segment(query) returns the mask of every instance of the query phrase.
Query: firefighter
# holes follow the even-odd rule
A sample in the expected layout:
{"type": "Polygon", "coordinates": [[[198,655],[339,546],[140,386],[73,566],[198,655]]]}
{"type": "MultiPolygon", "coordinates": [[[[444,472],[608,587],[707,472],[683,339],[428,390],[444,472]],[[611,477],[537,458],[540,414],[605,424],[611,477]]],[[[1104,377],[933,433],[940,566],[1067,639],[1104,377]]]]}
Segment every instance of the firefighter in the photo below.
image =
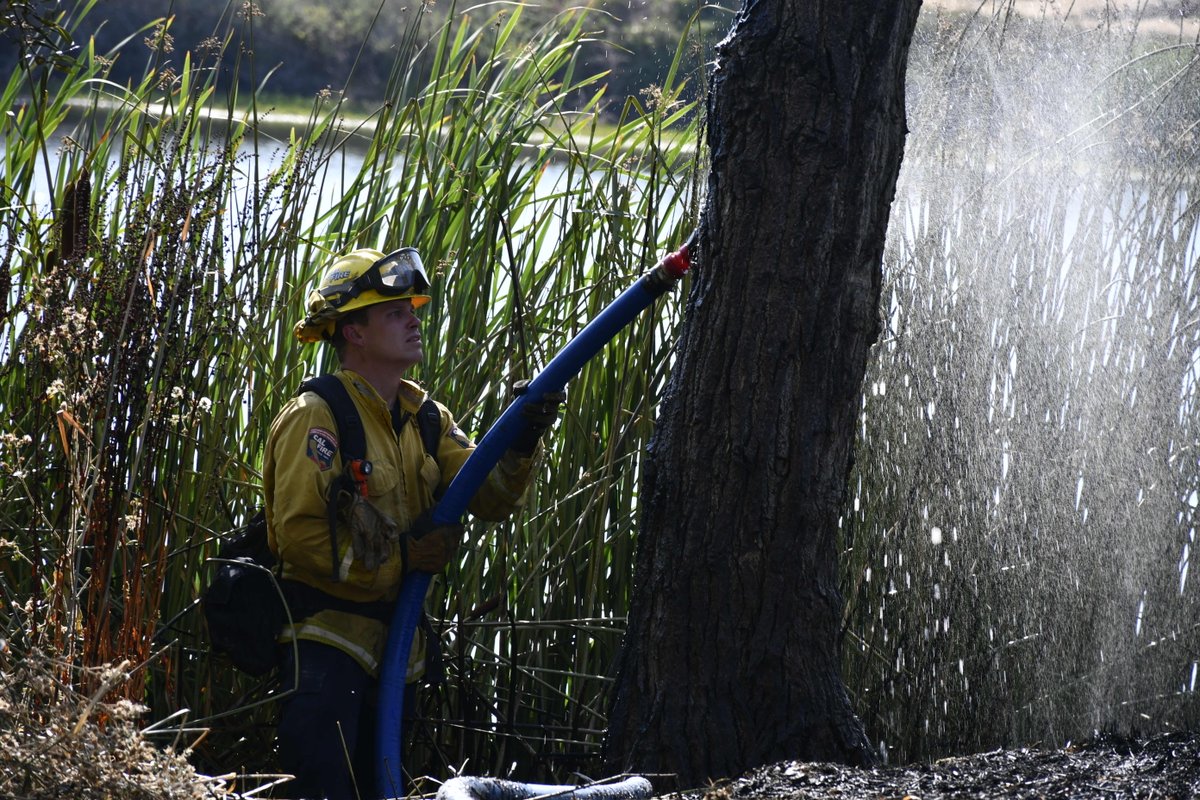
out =
{"type": "MultiPolygon", "coordinates": [[[[406,375],[424,356],[419,309],[430,301],[428,279],[417,250],[407,247],[388,254],[372,249],[356,249],[329,264],[294,332],[301,342],[329,342],[340,364],[336,375],[348,392],[364,428],[369,473],[357,476],[365,491],[344,493],[331,509],[330,496],[342,473],[338,429],[329,405],[310,391],[291,399],[274,419],[265,451],[263,474],[269,545],[281,563],[284,582],[313,588],[314,594],[338,599],[292,622],[282,633],[284,695],[277,736],[280,765],[296,778],[285,788],[289,797],[341,799],[369,795],[373,782],[374,696],[392,606],[405,573],[417,569],[437,574],[454,558],[463,536],[462,526],[443,526],[416,539],[405,535],[447,486],[475,447],[444,406],[436,404],[440,430],[435,453],[428,453],[416,421],[427,393],[406,375]]],[[[555,423],[563,394],[526,406],[527,431],[506,452],[468,505],[471,513],[482,520],[502,521],[520,507],[541,447],[540,438],[555,423]]],[[[411,687],[424,673],[427,641],[418,635],[410,655],[407,681],[411,687]]]]}

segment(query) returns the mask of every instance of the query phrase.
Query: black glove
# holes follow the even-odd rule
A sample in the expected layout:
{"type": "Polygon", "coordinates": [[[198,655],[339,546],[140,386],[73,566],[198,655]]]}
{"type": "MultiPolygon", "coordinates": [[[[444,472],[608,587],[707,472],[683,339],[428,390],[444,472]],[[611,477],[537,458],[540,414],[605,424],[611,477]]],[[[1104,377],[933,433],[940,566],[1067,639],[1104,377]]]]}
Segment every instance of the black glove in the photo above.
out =
{"type": "MultiPolygon", "coordinates": [[[[557,392],[547,392],[538,402],[527,402],[522,409],[522,416],[526,423],[525,428],[512,443],[510,449],[519,454],[526,456],[533,454],[544,433],[551,428],[558,419],[560,408],[566,401],[567,396],[565,389],[557,392]]],[[[520,380],[513,384],[513,395],[519,397],[527,391],[530,381],[520,380]]]]}

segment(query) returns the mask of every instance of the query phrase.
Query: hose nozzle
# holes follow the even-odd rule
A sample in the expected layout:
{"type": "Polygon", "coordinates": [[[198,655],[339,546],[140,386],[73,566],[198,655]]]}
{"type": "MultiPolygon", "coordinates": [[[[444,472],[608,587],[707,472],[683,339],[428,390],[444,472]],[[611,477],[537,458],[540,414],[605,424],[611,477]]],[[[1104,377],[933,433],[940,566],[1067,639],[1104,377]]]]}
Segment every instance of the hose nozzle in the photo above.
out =
{"type": "Polygon", "coordinates": [[[649,272],[644,277],[648,288],[656,296],[661,295],[674,285],[674,283],[685,275],[691,266],[689,251],[697,237],[694,232],[686,243],[681,246],[678,250],[667,255],[649,272]]]}
{"type": "Polygon", "coordinates": [[[662,269],[674,280],[681,278],[689,269],[691,265],[689,252],[691,239],[676,251],[665,256],[659,264],[658,267],[662,269]]]}

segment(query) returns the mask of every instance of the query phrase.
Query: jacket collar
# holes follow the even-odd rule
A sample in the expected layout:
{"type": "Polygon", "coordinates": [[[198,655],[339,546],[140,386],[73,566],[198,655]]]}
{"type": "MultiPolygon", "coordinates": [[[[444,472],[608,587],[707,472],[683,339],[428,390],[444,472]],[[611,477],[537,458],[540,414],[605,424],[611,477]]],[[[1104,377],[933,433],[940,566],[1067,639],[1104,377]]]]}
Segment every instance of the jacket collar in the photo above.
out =
{"type": "MultiPolygon", "coordinates": [[[[389,412],[391,404],[383,399],[373,386],[367,382],[364,378],[353,370],[341,369],[337,373],[347,386],[357,392],[364,402],[378,406],[385,413],[389,412]]],[[[410,414],[416,414],[427,397],[426,391],[415,381],[404,379],[401,383],[396,399],[402,410],[410,414]]]]}

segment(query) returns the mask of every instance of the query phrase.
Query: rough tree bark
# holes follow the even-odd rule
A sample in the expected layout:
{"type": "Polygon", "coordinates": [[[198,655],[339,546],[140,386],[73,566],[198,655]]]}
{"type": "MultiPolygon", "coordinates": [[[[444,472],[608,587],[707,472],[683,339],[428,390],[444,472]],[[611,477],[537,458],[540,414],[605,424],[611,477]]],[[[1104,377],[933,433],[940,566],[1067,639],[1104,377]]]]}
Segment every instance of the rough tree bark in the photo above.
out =
{"type": "Polygon", "coordinates": [[[841,598],[837,583],[837,525],[847,485],[855,423],[868,351],[878,335],[882,251],[905,138],[904,75],[920,0],[747,0],[717,53],[708,118],[712,162],[697,267],[676,363],[649,455],[630,619],[606,742],[610,769],[677,774],[681,785],[691,786],[785,758],[870,764],[874,752],[852,710],[839,670],[841,598]]]}

